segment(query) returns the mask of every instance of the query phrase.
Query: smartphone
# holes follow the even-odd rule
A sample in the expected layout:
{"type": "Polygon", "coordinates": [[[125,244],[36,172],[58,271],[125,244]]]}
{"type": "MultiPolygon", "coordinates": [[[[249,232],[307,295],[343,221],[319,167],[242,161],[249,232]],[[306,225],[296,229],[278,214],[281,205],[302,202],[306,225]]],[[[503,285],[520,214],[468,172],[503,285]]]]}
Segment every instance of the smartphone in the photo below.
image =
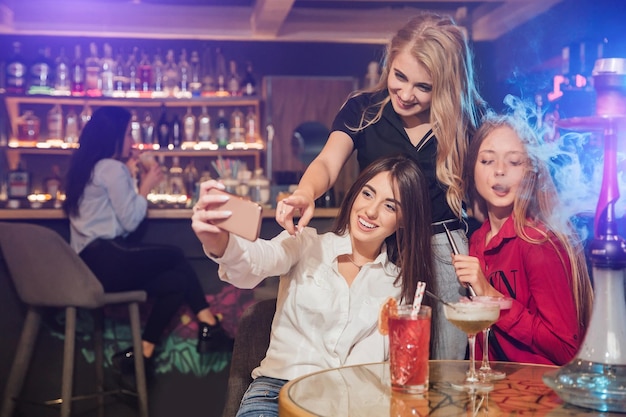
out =
{"type": "Polygon", "coordinates": [[[214,194],[227,195],[231,198],[218,207],[219,210],[228,210],[233,213],[228,219],[212,221],[215,225],[224,230],[251,241],[255,241],[259,237],[262,219],[262,206],[257,203],[251,201],[218,189],[213,188],[209,190],[209,194],[214,194]]]}

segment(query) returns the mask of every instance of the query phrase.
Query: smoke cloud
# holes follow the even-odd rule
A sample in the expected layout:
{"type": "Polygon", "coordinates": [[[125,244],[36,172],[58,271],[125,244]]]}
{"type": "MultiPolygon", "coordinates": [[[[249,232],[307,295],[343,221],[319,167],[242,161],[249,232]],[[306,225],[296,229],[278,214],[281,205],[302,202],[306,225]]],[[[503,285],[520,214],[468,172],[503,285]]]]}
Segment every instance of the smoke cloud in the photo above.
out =
{"type": "MultiPolygon", "coordinates": [[[[539,145],[528,150],[533,156],[545,162],[549,168],[553,180],[557,188],[564,212],[559,214],[565,218],[570,218],[577,227],[582,240],[588,239],[593,232],[592,228],[603,180],[604,160],[604,135],[600,127],[594,131],[564,129],[559,127],[558,115],[547,113],[539,114],[535,105],[509,95],[504,100],[505,105],[517,116],[528,121],[534,128],[540,139],[539,145]]],[[[616,174],[621,196],[615,204],[615,215],[619,220],[626,212],[626,160],[626,138],[624,129],[618,130],[617,170],[616,174]]]]}

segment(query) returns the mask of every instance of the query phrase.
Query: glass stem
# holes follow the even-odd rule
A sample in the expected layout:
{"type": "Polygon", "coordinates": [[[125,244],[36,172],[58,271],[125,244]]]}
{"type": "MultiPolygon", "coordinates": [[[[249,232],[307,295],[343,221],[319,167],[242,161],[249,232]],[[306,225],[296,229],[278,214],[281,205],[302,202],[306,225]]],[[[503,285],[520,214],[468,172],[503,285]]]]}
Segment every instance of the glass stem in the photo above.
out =
{"type": "Polygon", "coordinates": [[[482,364],[480,368],[481,371],[489,371],[491,370],[489,360],[489,352],[488,354],[489,346],[489,337],[490,327],[489,327],[483,330],[484,343],[483,344],[483,353],[482,364]]]}
{"type": "Polygon", "coordinates": [[[475,344],[476,334],[468,334],[469,350],[470,369],[467,375],[466,382],[477,382],[478,380],[475,365],[475,344]]]}

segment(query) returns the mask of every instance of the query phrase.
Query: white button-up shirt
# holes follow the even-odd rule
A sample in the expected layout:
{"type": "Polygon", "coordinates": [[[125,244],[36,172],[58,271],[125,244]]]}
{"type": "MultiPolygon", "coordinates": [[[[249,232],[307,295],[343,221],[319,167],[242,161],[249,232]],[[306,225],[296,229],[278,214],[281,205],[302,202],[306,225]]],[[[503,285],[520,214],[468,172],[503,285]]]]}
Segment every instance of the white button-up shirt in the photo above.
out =
{"type": "Polygon", "coordinates": [[[94,167],[91,180],[86,185],[83,196],[79,203],[79,217],[70,217],[71,245],[78,254],[90,243],[97,238],[112,239],[119,236],[125,236],[136,229],[147,214],[147,199],[137,193],[134,180],[125,164],[117,160],[108,158],[98,161],[94,167]]]}
{"type": "Polygon", "coordinates": [[[307,228],[293,237],[284,231],[272,240],[247,241],[231,234],[225,253],[222,257],[214,260],[220,264],[219,273],[222,280],[241,288],[253,288],[269,276],[280,276],[276,312],[273,320],[269,348],[259,367],[252,371],[252,377],[265,376],[288,380],[313,372],[353,364],[385,361],[388,356],[388,340],[377,331],[377,319],[380,306],[387,297],[400,298],[401,286],[394,284],[399,272],[397,267],[388,260],[385,247],[374,261],[363,266],[350,287],[338,270],[337,256],[353,253],[349,235],[339,236],[333,233],[318,235],[315,229],[307,228]]]}

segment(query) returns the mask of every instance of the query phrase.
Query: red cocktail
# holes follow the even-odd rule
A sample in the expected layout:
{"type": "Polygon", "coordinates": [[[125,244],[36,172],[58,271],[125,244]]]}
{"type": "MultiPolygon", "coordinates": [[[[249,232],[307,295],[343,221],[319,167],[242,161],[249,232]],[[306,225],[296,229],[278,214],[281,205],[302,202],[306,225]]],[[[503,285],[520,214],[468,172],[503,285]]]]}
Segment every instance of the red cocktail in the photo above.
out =
{"type": "Polygon", "coordinates": [[[428,380],[429,370],[428,366],[431,318],[431,308],[427,306],[421,306],[417,311],[411,306],[402,306],[397,309],[397,314],[390,314],[388,320],[390,348],[390,369],[392,390],[408,393],[422,393],[428,391],[428,380]]]}

